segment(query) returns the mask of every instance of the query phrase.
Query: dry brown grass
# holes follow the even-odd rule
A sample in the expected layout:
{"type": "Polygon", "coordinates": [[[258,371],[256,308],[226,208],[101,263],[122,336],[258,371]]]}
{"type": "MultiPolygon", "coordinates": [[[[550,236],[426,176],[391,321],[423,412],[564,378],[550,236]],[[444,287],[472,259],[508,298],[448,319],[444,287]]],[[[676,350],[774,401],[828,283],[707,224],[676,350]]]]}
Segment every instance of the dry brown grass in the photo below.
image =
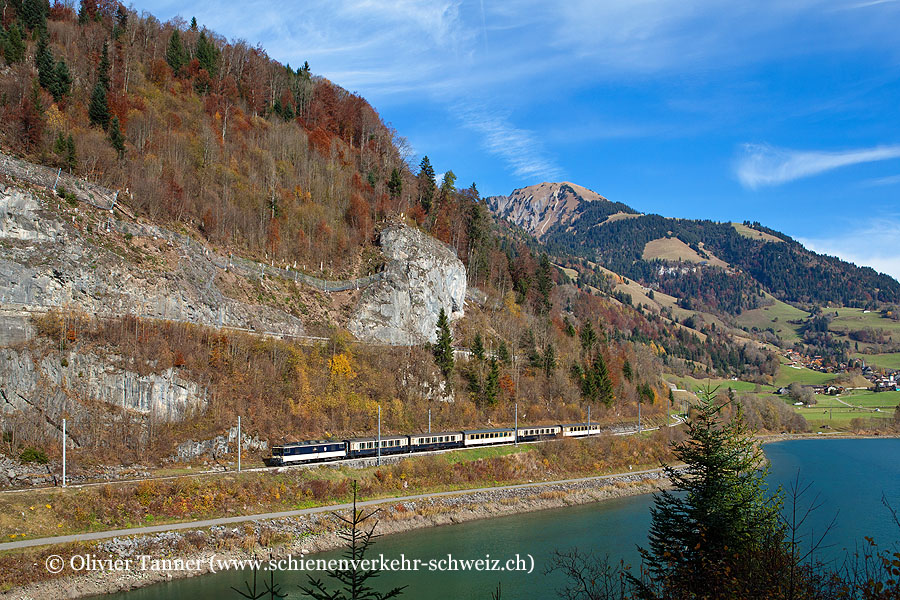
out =
{"type": "Polygon", "coordinates": [[[672,237],[667,237],[650,241],[645,245],[642,256],[646,260],[658,259],[676,262],[680,261],[694,263],[707,262],[714,266],[727,267],[727,263],[709,253],[709,258],[704,258],[678,238],[672,237]]]}
{"type": "Polygon", "coordinates": [[[756,230],[739,223],[732,223],[732,225],[737,232],[741,235],[749,238],[768,242],[779,243],[784,241],[779,238],[764,232],[756,230]]]}

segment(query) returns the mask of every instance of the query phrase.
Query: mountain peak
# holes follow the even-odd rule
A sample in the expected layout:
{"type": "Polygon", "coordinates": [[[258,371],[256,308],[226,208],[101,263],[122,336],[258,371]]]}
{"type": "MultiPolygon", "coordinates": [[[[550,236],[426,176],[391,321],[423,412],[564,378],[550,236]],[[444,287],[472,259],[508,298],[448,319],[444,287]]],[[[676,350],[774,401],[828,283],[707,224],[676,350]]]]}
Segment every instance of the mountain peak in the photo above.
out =
{"type": "Polygon", "coordinates": [[[497,215],[504,218],[522,228],[540,239],[555,225],[564,225],[580,218],[586,203],[600,203],[609,209],[608,214],[619,212],[635,212],[626,206],[611,202],[606,198],[587,188],[570,182],[546,182],[517,189],[508,196],[495,196],[486,198],[489,209],[497,215]]]}

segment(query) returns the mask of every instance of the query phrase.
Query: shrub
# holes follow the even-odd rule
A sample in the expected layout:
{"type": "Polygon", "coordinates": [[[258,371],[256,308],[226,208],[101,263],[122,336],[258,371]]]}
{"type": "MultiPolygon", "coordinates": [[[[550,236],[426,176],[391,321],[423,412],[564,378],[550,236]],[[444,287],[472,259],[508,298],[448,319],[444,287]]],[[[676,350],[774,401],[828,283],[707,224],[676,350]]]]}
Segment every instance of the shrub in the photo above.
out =
{"type": "Polygon", "coordinates": [[[33,447],[27,447],[20,455],[20,461],[27,463],[48,464],[49,460],[45,452],[33,447]]]}

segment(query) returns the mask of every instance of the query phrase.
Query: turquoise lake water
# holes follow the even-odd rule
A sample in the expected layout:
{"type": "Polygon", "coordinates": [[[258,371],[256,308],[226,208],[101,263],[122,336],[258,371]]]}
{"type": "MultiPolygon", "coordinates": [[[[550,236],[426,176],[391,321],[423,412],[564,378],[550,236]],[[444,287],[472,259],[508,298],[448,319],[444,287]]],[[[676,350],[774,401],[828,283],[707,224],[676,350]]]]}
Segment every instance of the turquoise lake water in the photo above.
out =
{"type": "MultiPolygon", "coordinates": [[[[488,599],[500,581],[504,600],[552,598],[562,579],[544,573],[548,558],[554,549],[566,550],[574,547],[638,566],[637,545],[646,542],[652,497],[648,495],[582,506],[550,510],[397,534],[379,539],[372,555],[417,557],[425,560],[445,558],[449,553],[458,558],[503,558],[532,555],[535,565],[533,573],[411,572],[382,574],[376,587],[382,591],[396,585],[410,586],[401,598],[436,600],[488,599]]],[[[900,530],[890,522],[890,514],[881,502],[884,496],[894,508],[900,508],[900,440],[813,440],[782,441],[764,446],[771,463],[770,483],[788,488],[799,473],[801,481],[812,484],[806,504],[816,493],[824,506],[810,517],[810,529],[820,531],[837,515],[837,521],[827,540],[829,547],[821,551],[822,558],[834,558],[864,542],[863,536],[874,536],[881,547],[900,543],[900,530]]],[[[128,600],[174,599],[221,600],[241,597],[229,588],[242,585],[248,574],[231,572],[174,581],[101,598],[128,600]]],[[[297,583],[305,583],[307,575],[297,572],[280,572],[276,578],[290,598],[301,598],[297,583]]],[[[315,557],[339,557],[339,551],[315,557]]]]}

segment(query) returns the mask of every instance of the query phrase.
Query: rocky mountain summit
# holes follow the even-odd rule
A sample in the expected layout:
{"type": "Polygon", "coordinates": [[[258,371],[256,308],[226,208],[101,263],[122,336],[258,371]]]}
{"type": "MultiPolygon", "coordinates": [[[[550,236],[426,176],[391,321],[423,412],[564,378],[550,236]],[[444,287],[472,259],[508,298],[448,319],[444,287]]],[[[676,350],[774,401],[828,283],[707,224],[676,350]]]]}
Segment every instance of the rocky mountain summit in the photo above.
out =
{"type": "Polygon", "coordinates": [[[565,225],[581,218],[586,203],[595,203],[613,209],[607,214],[614,214],[618,212],[633,213],[628,207],[611,202],[604,197],[586,188],[569,182],[553,183],[544,182],[540,184],[514,190],[509,196],[494,196],[486,198],[488,208],[495,214],[520,227],[541,240],[554,225],[565,225]]]}

